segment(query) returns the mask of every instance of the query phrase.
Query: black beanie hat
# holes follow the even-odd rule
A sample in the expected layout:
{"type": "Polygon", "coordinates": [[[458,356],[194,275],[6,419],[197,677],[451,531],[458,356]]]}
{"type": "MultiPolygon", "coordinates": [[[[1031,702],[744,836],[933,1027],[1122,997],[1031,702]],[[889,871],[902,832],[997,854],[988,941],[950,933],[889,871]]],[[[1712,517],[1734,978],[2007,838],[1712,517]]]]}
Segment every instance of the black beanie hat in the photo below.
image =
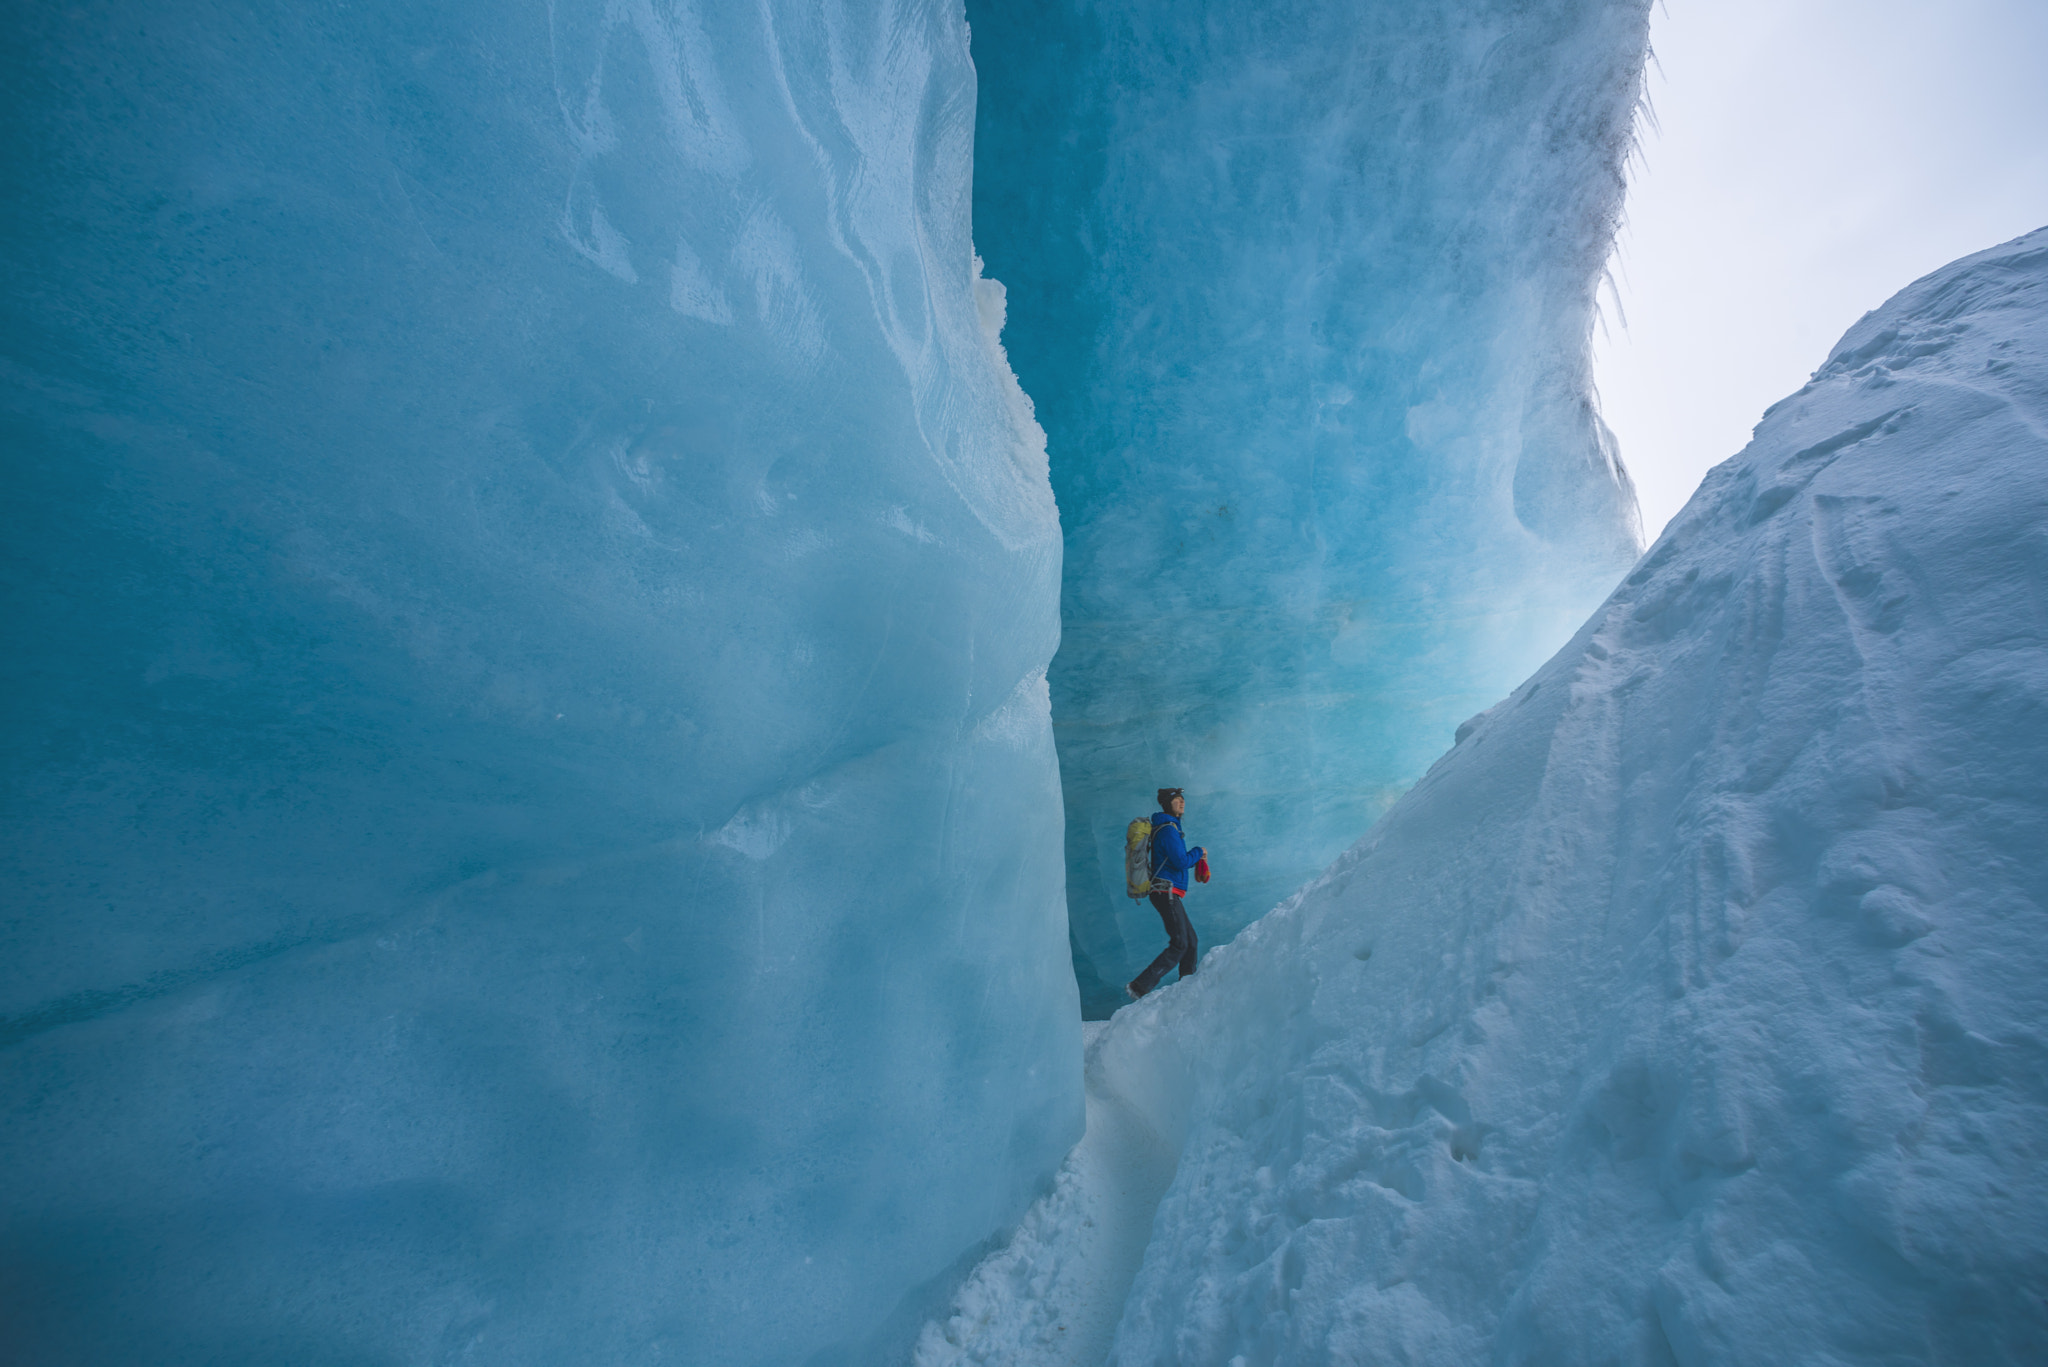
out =
{"type": "Polygon", "coordinates": [[[1184,797],[1183,789],[1176,787],[1171,788],[1162,788],[1157,791],[1158,806],[1160,811],[1169,811],[1171,798],[1184,797]]]}

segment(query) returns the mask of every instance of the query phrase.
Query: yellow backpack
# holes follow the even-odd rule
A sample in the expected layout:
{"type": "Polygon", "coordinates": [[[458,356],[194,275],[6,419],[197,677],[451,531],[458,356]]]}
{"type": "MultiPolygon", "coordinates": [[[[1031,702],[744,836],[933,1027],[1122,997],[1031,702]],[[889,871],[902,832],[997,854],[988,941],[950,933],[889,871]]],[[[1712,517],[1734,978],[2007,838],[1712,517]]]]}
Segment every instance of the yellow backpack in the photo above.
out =
{"type": "Polygon", "coordinates": [[[1145,898],[1155,889],[1151,856],[1151,844],[1154,828],[1149,818],[1140,818],[1129,823],[1126,834],[1125,866],[1127,895],[1135,900],[1145,898]]]}

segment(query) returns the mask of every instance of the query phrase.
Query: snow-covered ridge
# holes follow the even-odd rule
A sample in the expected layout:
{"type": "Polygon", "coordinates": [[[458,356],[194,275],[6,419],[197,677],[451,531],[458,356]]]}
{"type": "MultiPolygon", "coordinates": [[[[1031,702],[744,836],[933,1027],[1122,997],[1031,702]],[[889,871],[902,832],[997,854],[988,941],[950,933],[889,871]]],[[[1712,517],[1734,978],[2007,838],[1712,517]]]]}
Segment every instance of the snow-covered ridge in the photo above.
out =
{"type": "MultiPolygon", "coordinates": [[[[1115,1331],[1114,1364],[2022,1362],[2048,1335],[2048,857],[2048,229],[1936,271],[1857,324],[1805,389],[1777,405],[1570,644],[1507,699],[1463,728],[1459,742],[1356,848],[1182,983],[1120,1013],[1091,1048],[1090,1079],[1104,1078],[1180,1156],[1115,1331]]],[[[926,1333],[926,1361],[1049,1362],[1047,1308],[1003,1288],[1053,1287],[1073,1248],[1039,1222],[1024,1267],[976,1275],[950,1321],[926,1333]]]]}

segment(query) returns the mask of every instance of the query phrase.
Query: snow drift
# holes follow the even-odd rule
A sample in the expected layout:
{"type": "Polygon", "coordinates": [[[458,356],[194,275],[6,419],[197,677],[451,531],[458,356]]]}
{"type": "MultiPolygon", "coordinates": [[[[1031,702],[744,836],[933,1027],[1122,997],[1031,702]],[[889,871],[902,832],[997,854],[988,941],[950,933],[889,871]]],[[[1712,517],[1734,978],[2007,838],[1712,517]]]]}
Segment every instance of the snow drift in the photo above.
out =
{"type": "MultiPolygon", "coordinates": [[[[1113,1363],[1683,1363],[2031,1363],[2048,1340],[2048,531],[2048,228],[1925,277],[1853,328],[1804,390],[1776,406],[1567,647],[1504,701],[1459,729],[1457,744],[1371,833],[1299,894],[1206,960],[1200,975],[1118,1014],[1091,1047],[1090,1080],[1180,1155],[1114,1333],[1113,1363]]],[[[1073,1167],[1013,1246],[976,1273],[951,1320],[926,1329],[923,1362],[1059,1363],[1088,1306],[1055,1304],[1066,1263],[1094,1255],[1073,1167]]]]}

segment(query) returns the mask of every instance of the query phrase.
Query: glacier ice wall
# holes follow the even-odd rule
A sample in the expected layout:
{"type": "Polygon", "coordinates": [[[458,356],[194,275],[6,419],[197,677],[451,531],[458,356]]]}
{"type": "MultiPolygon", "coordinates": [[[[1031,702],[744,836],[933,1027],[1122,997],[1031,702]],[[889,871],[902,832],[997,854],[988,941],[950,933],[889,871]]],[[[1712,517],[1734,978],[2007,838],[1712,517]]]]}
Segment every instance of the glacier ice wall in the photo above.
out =
{"type": "Polygon", "coordinates": [[[1062,645],[1050,675],[1067,810],[1068,895],[1085,1006],[1101,1016],[1161,940],[1155,913],[1122,895],[1120,835],[1163,782],[1189,788],[1189,835],[1215,853],[1220,879],[1189,902],[1205,943],[1224,938],[1283,898],[1350,844],[1446,744],[1456,723],[1534,669],[1610,589],[1637,553],[1633,494],[1591,401],[1586,352],[1595,286],[1611,243],[1647,41],[1647,0],[1477,0],[1449,5],[1312,1],[1006,4],[969,1],[981,86],[975,195],[978,246],[1011,291],[1010,353],[1047,429],[1066,542],[1062,645]]]}
{"type": "Polygon", "coordinates": [[[996,344],[1001,288],[979,280],[969,237],[974,79],[960,14],[945,2],[711,5],[672,1],[266,7],[220,0],[10,7],[0,57],[9,140],[4,311],[4,919],[0,925],[0,1313],[12,1358],[46,1362],[853,1362],[916,1319],[918,1290],[1025,1208],[1080,1128],[1077,1022],[1059,877],[1060,805],[1044,671],[1055,644],[1060,545],[1040,434],[996,344]]]}
{"type": "MultiPolygon", "coordinates": [[[[1573,642],[1507,698],[1460,729],[1458,743],[1370,834],[1297,897],[1217,952],[1199,976],[1117,1014],[1090,1048],[1090,1088],[1118,1096],[1180,1155],[1116,1329],[1112,1363],[1725,1364],[2033,1363],[2048,1330],[2048,736],[2048,228],[1934,272],[1852,327],[1807,387],[1768,412],[1747,449],[1721,466],[1573,642]]],[[[1071,1166],[1015,1244],[977,1273],[920,1361],[1055,1364],[1061,1312],[1011,1292],[1050,1283],[1100,1238],[1063,1212],[1090,1209],[1071,1166]]]]}

